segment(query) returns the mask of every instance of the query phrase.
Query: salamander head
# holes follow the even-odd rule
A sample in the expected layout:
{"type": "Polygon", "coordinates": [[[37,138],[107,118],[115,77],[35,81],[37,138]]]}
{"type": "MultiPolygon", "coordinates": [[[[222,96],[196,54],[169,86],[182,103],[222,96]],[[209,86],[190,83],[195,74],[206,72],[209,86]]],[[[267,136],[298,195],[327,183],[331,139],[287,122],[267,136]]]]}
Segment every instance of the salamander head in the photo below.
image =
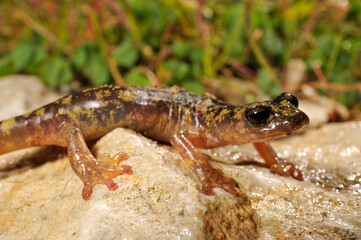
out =
{"type": "Polygon", "coordinates": [[[269,101],[262,101],[240,107],[235,116],[235,126],[240,134],[239,141],[244,142],[259,142],[276,139],[277,138],[291,133],[309,123],[309,118],[305,113],[298,109],[298,101],[296,97],[290,93],[282,93],[274,99],[269,101]]]}

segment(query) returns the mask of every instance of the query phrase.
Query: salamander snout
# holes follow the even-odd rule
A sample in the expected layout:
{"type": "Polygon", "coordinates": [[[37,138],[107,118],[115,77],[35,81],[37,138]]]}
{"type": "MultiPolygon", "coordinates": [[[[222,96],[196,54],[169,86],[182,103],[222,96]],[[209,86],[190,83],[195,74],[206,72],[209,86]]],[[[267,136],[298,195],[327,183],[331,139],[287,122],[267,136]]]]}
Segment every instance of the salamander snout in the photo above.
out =
{"type": "Polygon", "coordinates": [[[298,129],[304,126],[309,124],[309,117],[302,111],[296,108],[292,108],[294,109],[288,113],[291,115],[286,116],[285,121],[286,122],[288,122],[288,124],[285,124],[286,126],[291,128],[292,130],[293,131],[298,129]]]}
{"type": "Polygon", "coordinates": [[[308,125],[309,123],[309,117],[303,112],[299,110],[300,117],[299,117],[301,121],[300,125],[305,126],[303,125],[308,125]]]}

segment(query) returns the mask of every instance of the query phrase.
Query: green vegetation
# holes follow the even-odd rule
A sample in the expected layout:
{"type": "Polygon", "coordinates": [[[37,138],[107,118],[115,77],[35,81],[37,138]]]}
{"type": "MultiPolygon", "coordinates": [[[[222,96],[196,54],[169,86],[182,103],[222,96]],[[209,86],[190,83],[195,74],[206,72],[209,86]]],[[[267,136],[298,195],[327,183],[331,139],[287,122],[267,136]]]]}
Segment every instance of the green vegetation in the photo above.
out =
{"type": "Polygon", "coordinates": [[[0,76],[15,73],[37,74],[49,86],[57,88],[76,79],[87,85],[97,86],[108,83],[147,85],[151,84],[164,85],[179,85],[201,94],[209,81],[219,81],[225,84],[229,81],[254,81],[267,94],[274,95],[283,90],[293,91],[299,89],[304,85],[308,85],[334,97],[343,103],[350,106],[355,104],[361,88],[361,0],[344,0],[324,1],[318,0],[300,1],[294,0],[272,1],[263,0],[247,1],[225,0],[221,1],[189,0],[105,0],[101,1],[69,0],[58,1],[48,0],[6,0],[0,2],[0,76]],[[304,66],[301,82],[292,83],[287,73],[292,72],[294,61],[299,66],[304,66]]]}

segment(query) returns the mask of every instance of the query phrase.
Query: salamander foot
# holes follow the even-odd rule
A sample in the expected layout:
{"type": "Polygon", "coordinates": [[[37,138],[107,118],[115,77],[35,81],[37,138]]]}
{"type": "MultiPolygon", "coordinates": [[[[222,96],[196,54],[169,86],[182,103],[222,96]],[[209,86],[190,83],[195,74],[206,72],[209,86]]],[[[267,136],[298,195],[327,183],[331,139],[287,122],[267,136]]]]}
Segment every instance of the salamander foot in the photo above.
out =
{"type": "Polygon", "coordinates": [[[119,175],[132,173],[132,168],[127,165],[119,165],[119,163],[129,157],[123,153],[118,153],[111,157],[107,155],[100,161],[95,158],[89,150],[84,139],[81,131],[77,128],[71,125],[64,125],[64,131],[66,138],[66,143],[69,160],[74,171],[83,182],[84,186],[82,194],[84,200],[88,200],[90,198],[93,189],[96,184],[105,184],[110,190],[114,190],[119,186],[111,179],[119,175]]]}
{"type": "Polygon", "coordinates": [[[235,196],[238,196],[238,191],[234,188],[238,188],[238,184],[237,183],[233,178],[227,177],[224,174],[221,170],[217,169],[215,169],[209,165],[210,166],[203,166],[203,168],[195,170],[196,174],[202,185],[202,193],[206,195],[212,195],[212,189],[215,188],[220,188],[235,196]]]}
{"type": "Polygon", "coordinates": [[[303,175],[301,170],[291,163],[284,161],[270,166],[270,170],[272,173],[276,173],[282,176],[286,177],[290,177],[290,176],[298,180],[302,181],[303,179],[303,175]]]}
{"type": "Polygon", "coordinates": [[[103,184],[107,186],[109,190],[114,190],[118,187],[116,183],[111,179],[117,176],[124,174],[132,174],[132,168],[127,165],[119,165],[120,161],[122,161],[128,158],[126,154],[123,153],[119,153],[112,157],[105,157],[108,159],[103,159],[100,161],[89,161],[85,162],[83,167],[84,171],[84,174],[81,178],[84,184],[84,187],[82,192],[82,196],[84,200],[88,200],[91,196],[93,189],[96,184],[103,184]]]}

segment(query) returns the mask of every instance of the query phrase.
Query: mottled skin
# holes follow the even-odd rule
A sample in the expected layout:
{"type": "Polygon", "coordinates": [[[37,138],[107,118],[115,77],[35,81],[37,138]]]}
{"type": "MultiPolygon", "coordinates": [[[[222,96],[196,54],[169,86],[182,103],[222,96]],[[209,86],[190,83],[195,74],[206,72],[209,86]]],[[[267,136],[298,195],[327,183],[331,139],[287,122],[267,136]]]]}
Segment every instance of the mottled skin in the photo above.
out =
{"type": "Polygon", "coordinates": [[[236,145],[252,142],[272,171],[284,176],[291,176],[297,179],[302,180],[302,172],[291,164],[280,160],[266,141],[280,137],[302,127],[309,122],[308,116],[298,109],[298,101],[291,93],[283,93],[271,101],[262,101],[245,105],[230,105],[208,97],[195,95],[177,88],[153,88],[104,86],[99,88],[85,90],[77,94],[67,96],[27,114],[0,122],[0,154],[32,146],[53,145],[67,147],[69,159],[73,169],[84,183],[83,198],[88,200],[91,195],[94,185],[101,183],[107,185],[110,190],[118,188],[112,178],[125,173],[132,173],[131,167],[118,163],[126,158],[126,154],[119,154],[106,160],[99,161],[92,156],[85,142],[97,138],[118,127],[130,128],[146,136],[159,141],[171,143],[200,181],[202,185],[203,194],[212,194],[212,188],[219,187],[236,196],[236,182],[231,178],[225,177],[222,172],[213,168],[196,148],[212,148],[227,145],[236,145]]]}

